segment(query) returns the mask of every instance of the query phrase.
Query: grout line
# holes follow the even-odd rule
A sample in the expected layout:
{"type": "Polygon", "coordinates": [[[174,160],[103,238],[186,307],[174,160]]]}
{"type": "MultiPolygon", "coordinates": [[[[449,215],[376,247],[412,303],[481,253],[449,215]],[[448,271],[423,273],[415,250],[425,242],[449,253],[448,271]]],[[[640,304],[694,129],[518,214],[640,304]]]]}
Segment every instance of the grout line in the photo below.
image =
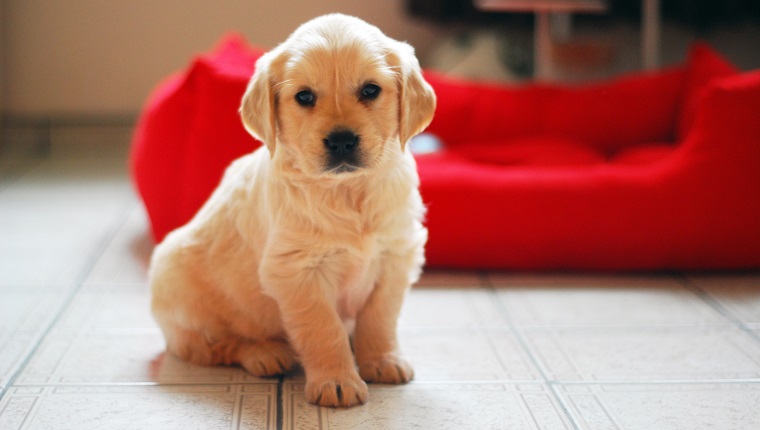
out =
{"type": "Polygon", "coordinates": [[[83,287],[86,280],[114,238],[127,221],[136,203],[130,198],[128,203],[123,204],[122,214],[112,226],[109,232],[105,234],[98,244],[92,251],[88,260],[80,271],[76,278],[71,284],[73,286],[66,297],[58,308],[58,310],[45,326],[39,330],[40,334],[35,341],[34,346],[29,350],[24,358],[20,361],[12,375],[8,380],[4,390],[0,394],[0,401],[5,396],[9,389],[13,387],[17,379],[30,362],[45,340],[50,334],[57,323],[71,304],[78,293],[83,287]]]}
{"type": "Polygon", "coordinates": [[[558,395],[556,388],[556,381],[551,380],[528,344],[522,332],[515,324],[510,313],[496,293],[496,289],[493,285],[487,272],[480,272],[481,286],[490,292],[491,299],[499,312],[506,321],[510,330],[515,337],[519,345],[527,354],[531,362],[535,367],[543,379],[554,399],[562,410],[572,426],[576,430],[580,430],[579,420],[575,417],[567,403],[558,395]]]}
{"type": "MultiPolygon", "coordinates": [[[[645,386],[721,384],[728,385],[760,385],[760,377],[758,378],[734,379],[684,379],[662,380],[655,379],[647,380],[605,380],[601,381],[583,380],[544,381],[532,379],[521,380],[517,379],[467,380],[453,380],[449,379],[435,380],[414,380],[408,384],[414,386],[467,385],[518,385],[549,384],[553,386],[604,386],[627,385],[645,386]]],[[[282,397],[287,376],[276,382],[258,381],[214,381],[168,382],[145,381],[139,382],[120,382],[116,381],[102,382],[48,382],[16,384],[12,387],[4,387],[5,389],[14,388],[67,387],[71,388],[78,387],[177,387],[200,386],[253,386],[257,385],[268,386],[278,384],[278,397],[282,397]]],[[[396,388],[403,389],[404,385],[370,384],[370,388],[375,387],[396,388]]],[[[290,381],[291,384],[304,384],[299,381],[290,381]]]]}
{"type": "Polygon", "coordinates": [[[744,322],[703,289],[699,285],[692,281],[685,275],[679,276],[679,281],[687,290],[691,291],[709,306],[726,318],[730,323],[751,337],[756,341],[760,343],[760,333],[753,330],[744,322]]]}
{"type": "Polygon", "coordinates": [[[283,396],[285,376],[281,374],[278,378],[277,390],[276,399],[277,404],[276,405],[277,408],[276,413],[276,430],[283,430],[283,419],[284,407],[283,396]]]}

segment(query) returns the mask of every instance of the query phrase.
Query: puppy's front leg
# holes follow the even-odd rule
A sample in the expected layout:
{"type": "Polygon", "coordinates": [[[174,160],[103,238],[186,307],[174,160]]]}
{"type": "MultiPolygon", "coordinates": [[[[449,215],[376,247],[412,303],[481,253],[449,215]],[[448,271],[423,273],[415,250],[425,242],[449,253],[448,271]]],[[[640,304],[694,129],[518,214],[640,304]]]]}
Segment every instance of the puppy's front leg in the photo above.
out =
{"type": "Polygon", "coordinates": [[[413,368],[400,353],[397,338],[397,320],[405,294],[411,283],[410,269],[414,257],[389,256],[382,265],[381,276],[364,307],[357,317],[354,338],[354,343],[356,358],[362,379],[368,382],[389,383],[396,384],[409,382],[413,377],[413,368]]]}
{"type": "Polygon", "coordinates": [[[321,406],[346,407],[365,403],[368,393],[367,385],[358,375],[348,335],[335,307],[334,286],[330,284],[332,277],[321,268],[297,263],[302,251],[279,252],[264,259],[261,268],[261,278],[267,292],[277,301],[290,342],[298,354],[306,375],[306,396],[308,401],[321,406]]]}

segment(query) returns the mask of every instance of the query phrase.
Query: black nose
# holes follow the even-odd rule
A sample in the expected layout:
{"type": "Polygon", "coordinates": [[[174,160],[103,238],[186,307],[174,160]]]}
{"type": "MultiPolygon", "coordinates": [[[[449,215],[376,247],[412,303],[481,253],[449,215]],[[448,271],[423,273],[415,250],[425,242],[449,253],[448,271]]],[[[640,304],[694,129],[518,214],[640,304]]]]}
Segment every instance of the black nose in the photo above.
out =
{"type": "Polygon", "coordinates": [[[351,131],[345,130],[339,130],[331,133],[323,140],[324,144],[332,155],[343,156],[353,153],[356,149],[360,141],[360,137],[351,131]]]}

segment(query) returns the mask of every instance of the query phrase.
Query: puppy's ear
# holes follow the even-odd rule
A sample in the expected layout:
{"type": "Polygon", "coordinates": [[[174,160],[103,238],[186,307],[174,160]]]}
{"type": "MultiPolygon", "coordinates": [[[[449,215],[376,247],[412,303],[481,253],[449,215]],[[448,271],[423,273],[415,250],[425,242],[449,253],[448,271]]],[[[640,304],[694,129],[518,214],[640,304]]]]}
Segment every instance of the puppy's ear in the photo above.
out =
{"type": "Polygon", "coordinates": [[[242,121],[247,131],[267,146],[270,156],[274,155],[276,143],[276,94],[274,90],[275,81],[273,68],[276,67],[276,57],[274,51],[264,55],[257,60],[254,73],[247,87],[239,109],[242,121]]]}
{"type": "Polygon", "coordinates": [[[436,96],[431,86],[424,80],[419,63],[414,53],[414,49],[406,43],[393,41],[394,48],[388,57],[389,61],[397,63],[392,65],[398,68],[397,80],[399,88],[399,137],[403,150],[409,139],[423,131],[432,121],[436,105],[436,96]]]}

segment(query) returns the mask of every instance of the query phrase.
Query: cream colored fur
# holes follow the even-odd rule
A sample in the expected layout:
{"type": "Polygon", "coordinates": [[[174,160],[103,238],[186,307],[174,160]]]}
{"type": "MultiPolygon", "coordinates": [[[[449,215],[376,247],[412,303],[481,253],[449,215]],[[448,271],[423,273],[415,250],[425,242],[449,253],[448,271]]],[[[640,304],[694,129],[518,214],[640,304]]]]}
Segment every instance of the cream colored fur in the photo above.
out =
{"type": "Polygon", "coordinates": [[[405,383],[413,377],[413,369],[400,353],[396,336],[396,322],[406,290],[419,278],[427,232],[422,223],[424,208],[419,193],[415,162],[405,143],[432,120],[436,97],[422,77],[412,47],[384,36],[378,29],[358,19],[341,15],[326,15],[304,24],[283,43],[260,59],[242,102],[241,117],[246,128],[267,145],[231,163],[221,183],[196,216],[186,225],[169,234],[155,249],[150,268],[153,312],[165,336],[168,350],[179,358],[202,365],[239,364],[256,376],[283,374],[300,362],[306,374],[306,398],[313,403],[330,406],[350,406],[366,402],[368,392],[365,382],[405,383]],[[361,168],[340,173],[325,168],[326,150],[323,140],[335,129],[348,129],[360,136],[361,168]],[[376,100],[359,100],[359,92],[368,82],[382,88],[376,100]],[[304,107],[295,101],[297,92],[309,89],[317,98],[313,107],[304,107]]]}

